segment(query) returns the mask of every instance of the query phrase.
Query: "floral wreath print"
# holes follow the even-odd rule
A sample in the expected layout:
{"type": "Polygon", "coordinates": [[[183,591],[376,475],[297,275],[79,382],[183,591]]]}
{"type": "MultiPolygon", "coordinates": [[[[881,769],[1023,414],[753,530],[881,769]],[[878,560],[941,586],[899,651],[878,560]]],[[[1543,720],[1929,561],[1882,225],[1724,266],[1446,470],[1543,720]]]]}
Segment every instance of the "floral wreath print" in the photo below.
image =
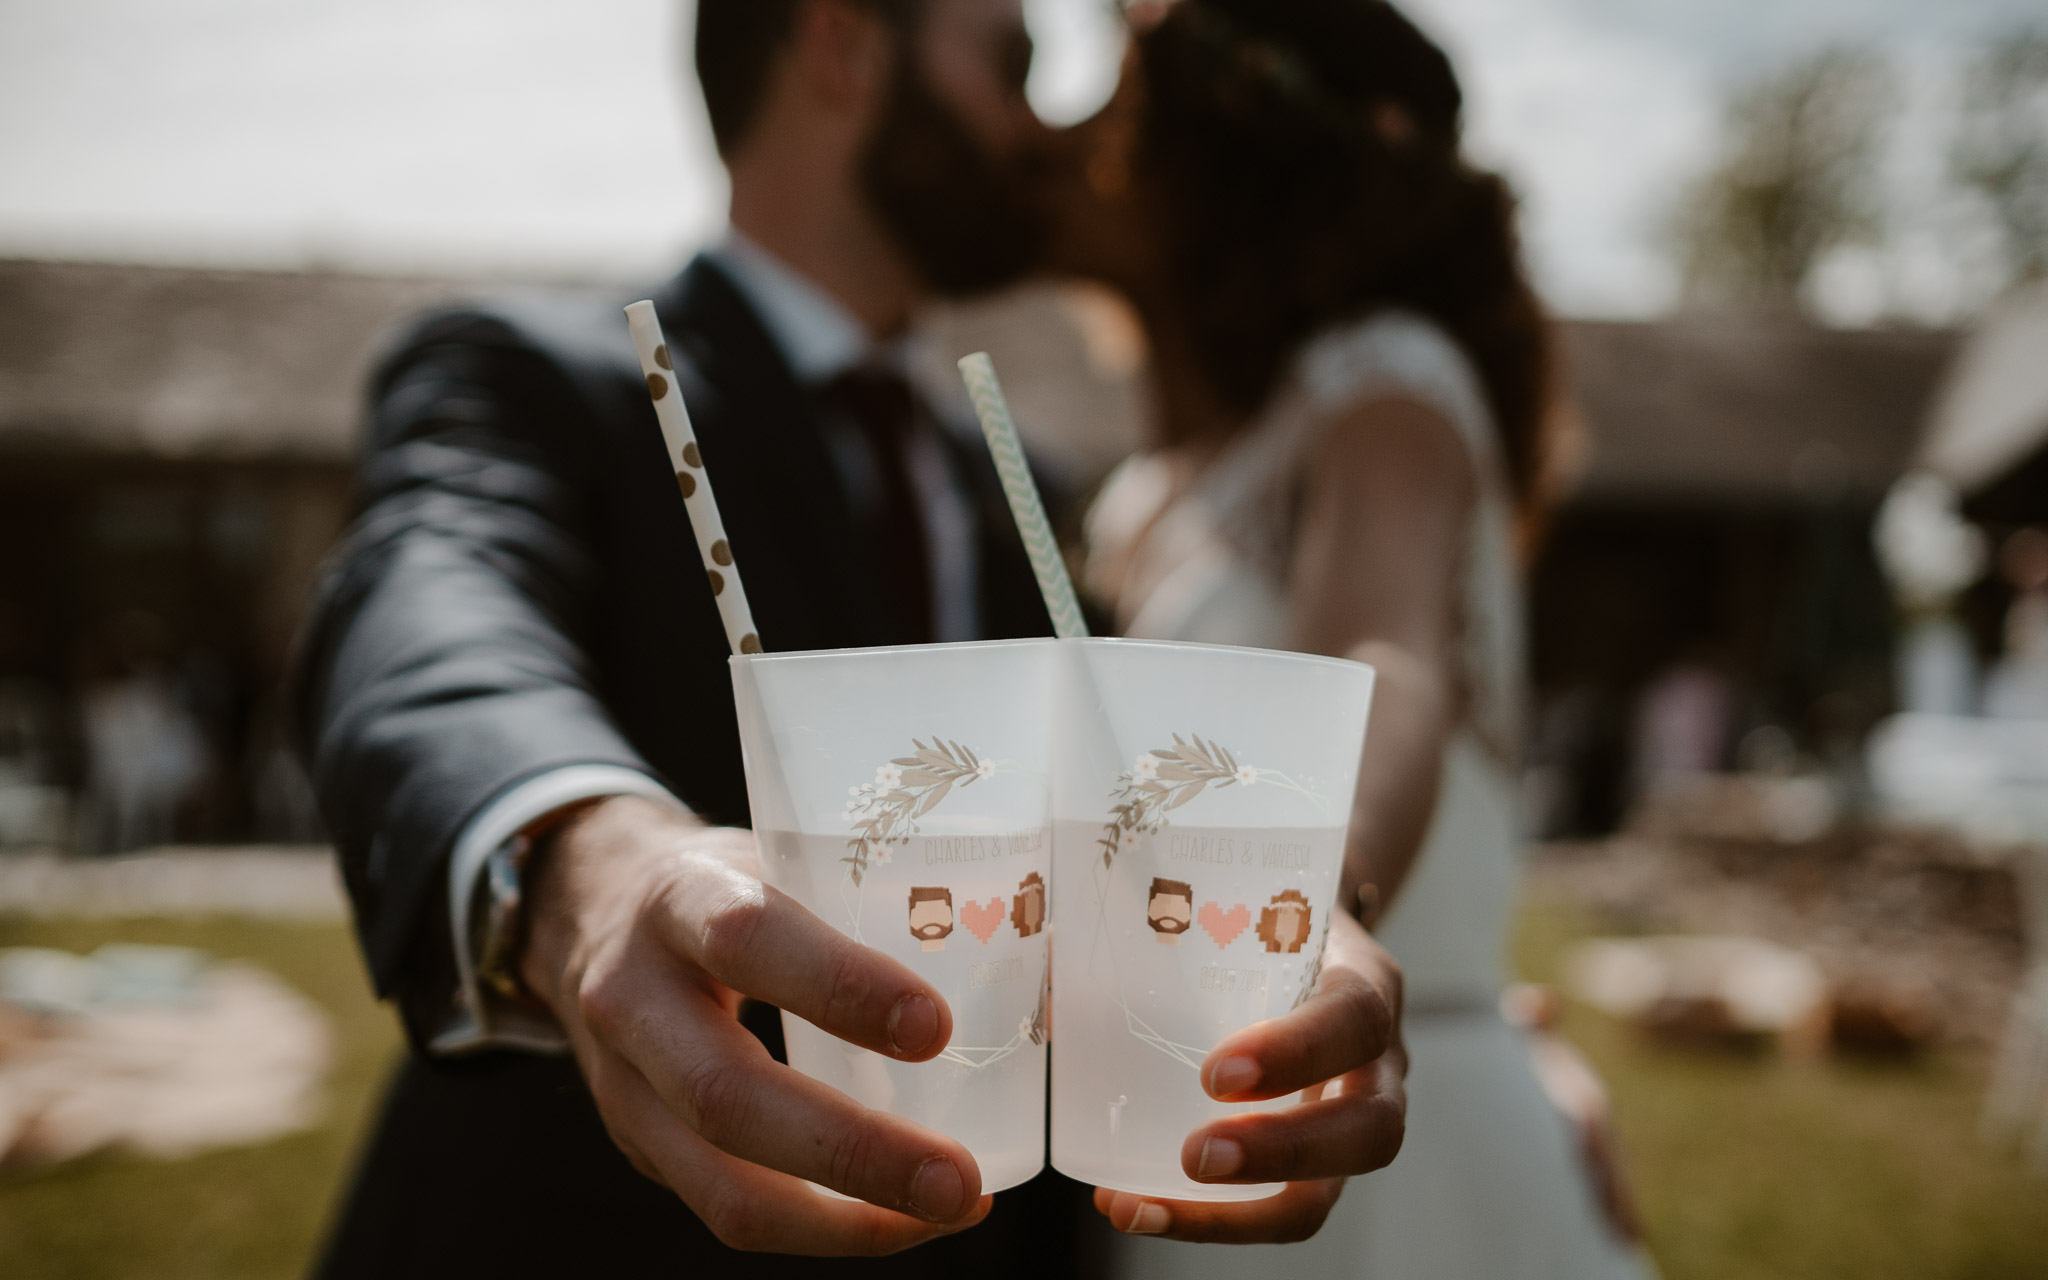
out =
{"type": "Polygon", "coordinates": [[[847,843],[850,853],[840,861],[850,866],[851,883],[860,888],[870,865],[885,866],[891,861],[893,845],[905,845],[920,829],[916,820],[930,813],[956,786],[967,787],[998,772],[996,762],[977,756],[969,747],[934,736],[931,746],[913,738],[914,755],[897,758],[877,768],[873,783],[848,788],[850,798],[843,813],[854,829],[847,843]]]}
{"type": "Polygon", "coordinates": [[[1252,786],[1263,782],[1288,788],[1310,799],[1319,809],[1326,808],[1322,799],[1279,772],[1240,763],[1227,748],[1192,733],[1187,740],[1174,733],[1172,747],[1154,749],[1139,755],[1130,771],[1118,776],[1118,789],[1112,793],[1111,815],[1098,842],[1103,851],[1103,866],[1108,868],[1131,835],[1156,833],[1168,825],[1167,813],[1188,803],[1211,787],[1252,786]]]}
{"type": "MultiPolygon", "coordinates": [[[[1105,872],[1133,835],[1157,833],[1169,825],[1168,815],[1209,790],[1234,786],[1275,785],[1302,795],[1327,816],[1328,806],[1324,798],[1279,772],[1242,763],[1226,746],[1191,733],[1186,739],[1175,732],[1172,747],[1155,748],[1138,756],[1130,770],[1118,776],[1108,819],[1098,840],[1105,872]]],[[[1168,1056],[1198,1071],[1208,1050],[1172,1041],[1148,1025],[1116,992],[1115,997],[1124,1012],[1129,1033],[1168,1056]]],[[[1298,1008],[1320,978],[1328,925],[1317,936],[1314,953],[1292,1006],[1298,1008]]],[[[1106,915],[1098,919],[1096,943],[1101,943],[1107,926],[1106,915]]],[[[1104,886],[1097,881],[1098,906],[1106,905],[1104,886]]]]}
{"type": "MultiPolygon", "coordinates": [[[[849,788],[849,800],[843,812],[852,832],[847,841],[848,855],[839,860],[847,866],[846,878],[856,893],[853,902],[843,899],[855,941],[863,942],[859,900],[869,868],[889,865],[896,846],[904,846],[921,830],[919,820],[932,812],[957,787],[964,788],[1002,772],[997,763],[960,743],[934,736],[929,744],[913,738],[914,754],[894,759],[877,768],[873,782],[849,788]]],[[[988,1047],[949,1045],[938,1058],[977,1071],[1010,1057],[1025,1045],[1046,1045],[1048,972],[1041,975],[1037,1008],[1020,1019],[1016,1032],[1003,1045],[988,1047]]]]}

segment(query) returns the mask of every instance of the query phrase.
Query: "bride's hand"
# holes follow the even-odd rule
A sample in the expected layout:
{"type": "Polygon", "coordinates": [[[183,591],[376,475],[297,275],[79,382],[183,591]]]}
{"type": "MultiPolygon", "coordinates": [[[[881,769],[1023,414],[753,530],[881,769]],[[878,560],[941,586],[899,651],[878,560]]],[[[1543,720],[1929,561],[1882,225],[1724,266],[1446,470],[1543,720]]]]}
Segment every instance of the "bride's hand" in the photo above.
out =
{"type": "Polygon", "coordinates": [[[1401,974],[1392,957],[1351,917],[1339,913],[1332,926],[1316,991],[1293,1012],[1248,1027],[1223,1041],[1203,1061],[1201,1080],[1206,1091],[1221,1102],[1251,1102],[1302,1093],[1302,1102],[1290,1109],[1234,1116],[1191,1132],[1182,1149],[1183,1170],[1197,1182],[1225,1184],[1287,1183],[1283,1191],[1265,1200],[1225,1203],[1166,1200],[1097,1188],[1095,1204],[1120,1231],[1198,1242],[1281,1243],[1306,1239],[1319,1229],[1340,1195],[1346,1178],[1385,1167],[1399,1150],[1404,1132],[1406,1055],[1400,1038],[1401,974]]]}

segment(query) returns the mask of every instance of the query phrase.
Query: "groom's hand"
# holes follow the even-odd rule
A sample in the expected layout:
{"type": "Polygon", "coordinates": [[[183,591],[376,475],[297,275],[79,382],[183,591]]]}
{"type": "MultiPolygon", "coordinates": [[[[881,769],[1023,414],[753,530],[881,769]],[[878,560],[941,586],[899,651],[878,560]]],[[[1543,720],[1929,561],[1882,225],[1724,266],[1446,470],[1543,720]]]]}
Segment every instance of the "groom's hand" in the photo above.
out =
{"type": "Polygon", "coordinates": [[[642,1173],[676,1192],[722,1241],[736,1249],[819,1255],[884,1255],[975,1224],[989,1211],[976,1164],[961,1143],[874,1109],[777,1063],[735,1016],[743,995],[773,1003],[852,1043],[906,1062],[938,1054],[951,1035],[950,1013],[940,994],[901,964],[851,941],[760,879],[752,833],[704,827],[643,800],[621,797],[598,802],[569,821],[554,838],[533,880],[531,929],[521,976],[562,1022],[612,1140],[642,1173]],[[868,1203],[821,1196],[808,1180],[868,1203]]]}
{"type": "Polygon", "coordinates": [[[1338,915],[1332,925],[1317,990],[1293,1012],[1249,1027],[1223,1041],[1203,1061],[1204,1090],[1222,1102],[1250,1102],[1304,1093],[1303,1102],[1289,1109],[1230,1117],[1193,1131],[1182,1147],[1183,1170],[1197,1182],[1225,1184],[1287,1183],[1285,1189],[1269,1199],[1232,1203],[1176,1201],[1097,1189],[1095,1205],[1121,1231],[1199,1242],[1276,1243],[1304,1240],[1319,1230],[1349,1178],[1388,1165],[1400,1148],[1404,1131],[1406,1054],[1400,1039],[1401,977],[1397,964],[1350,915],[1338,915]]]}

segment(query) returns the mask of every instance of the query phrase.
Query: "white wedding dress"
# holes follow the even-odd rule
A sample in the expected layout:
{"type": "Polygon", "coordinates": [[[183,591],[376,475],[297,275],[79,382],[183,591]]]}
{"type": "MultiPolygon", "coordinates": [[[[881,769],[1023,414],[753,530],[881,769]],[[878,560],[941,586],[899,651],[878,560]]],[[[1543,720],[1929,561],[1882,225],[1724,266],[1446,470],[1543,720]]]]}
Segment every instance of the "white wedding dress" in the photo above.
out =
{"type": "Polygon", "coordinates": [[[1117,1273],[1130,1279],[1357,1276],[1371,1280],[1640,1280],[1651,1271],[1605,1224],[1566,1120],[1552,1107],[1533,1074],[1525,1038],[1498,1014],[1506,935],[1519,884],[1521,842],[1515,761],[1522,710],[1523,613],[1513,542],[1512,503],[1486,402],[1474,367],[1442,329],[1410,313],[1385,312],[1312,341],[1259,421],[1191,479],[1160,455],[1134,457],[1111,477],[1089,518],[1089,584],[1115,606],[1123,634],[1255,647],[1286,648],[1294,631],[1287,582],[1296,498],[1316,431],[1336,416],[1370,400],[1399,398],[1428,406],[1454,426],[1473,457],[1480,484],[1464,569],[1458,662],[1468,711],[1446,755],[1439,803],[1420,859],[1375,933],[1405,968],[1409,1109],[1405,1145],[1389,1169],[1351,1182],[1320,1234],[1303,1244],[1236,1248],[1121,1237],[1117,1273]]]}

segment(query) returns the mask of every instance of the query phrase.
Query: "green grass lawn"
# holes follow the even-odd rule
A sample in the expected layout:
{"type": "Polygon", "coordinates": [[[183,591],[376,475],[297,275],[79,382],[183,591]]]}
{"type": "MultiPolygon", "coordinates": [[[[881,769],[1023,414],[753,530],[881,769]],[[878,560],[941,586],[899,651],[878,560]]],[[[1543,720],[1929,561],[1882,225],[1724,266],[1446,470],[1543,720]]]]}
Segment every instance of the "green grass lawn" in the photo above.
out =
{"type": "MultiPolygon", "coordinates": [[[[1895,1066],[1702,1057],[1654,1048],[1595,1012],[1572,1009],[1567,1028],[1608,1077],[1650,1226],[1652,1247],[1668,1280],[2048,1278],[2048,1180],[2027,1175],[2016,1158],[1986,1153],[1974,1139],[1984,1071],[1980,1060],[1955,1055],[1895,1066]]],[[[334,1018],[341,1048],[329,1089],[332,1107],[320,1128],[268,1144],[166,1163],[110,1154],[39,1172],[0,1175],[0,1276],[13,1280],[204,1277],[217,1280],[298,1276],[315,1247],[367,1113],[399,1044],[394,1022],[371,1002],[353,945],[342,927],[215,921],[37,922],[0,919],[0,945],[45,945],[83,951],[114,940],[182,944],[263,964],[324,1006],[334,1018]]],[[[1525,912],[1518,953],[1525,975],[1550,980],[1565,946],[1592,926],[1570,911],[1538,903],[1525,912]]]]}
{"type": "MultiPolygon", "coordinates": [[[[2017,1157],[1989,1152],[1977,1142],[1975,1127],[1988,1067],[1979,1055],[1945,1054],[1914,1063],[1788,1062],[1779,1059],[1706,1056],[1647,1044],[1629,1028],[1580,1006],[1567,1012],[1566,1031],[1597,1065],[1609,1084],[1648,1224],[1651,1248],[1667,1280],[1826,1280],[1952,1280],[2048,1276],[2048,1179],[2029,1174],[2017,1157]]],[[[1524,975],[1554,981],[1565,946],[1590,931],[1589,922],[1571,911],[1539,903],[1524,910],[1517,952],[1524,975]]]]}
{"type": "Polygon", "coordinates": [[[337,1054],[327,1087],[329,1106],[320,1127],[256,1147],[218,1150],[173,1163],[106,1154],[42,1170],[0,1175],[0,1276],[15,1280],[127,1280],[237,1280],[301,1275],[325,1228],[335,1187],[352,1158],[367,1113],[399,1049],[400,1037],[393,1015],[372,1002],[361,960],[344,925],[262,924],[243,920],[32,921],[0,917],[0,946],[39,945],[85,952],[111,940],[181,945],[263,965],[328,1010],[336,1034],[337,1054]]]}

